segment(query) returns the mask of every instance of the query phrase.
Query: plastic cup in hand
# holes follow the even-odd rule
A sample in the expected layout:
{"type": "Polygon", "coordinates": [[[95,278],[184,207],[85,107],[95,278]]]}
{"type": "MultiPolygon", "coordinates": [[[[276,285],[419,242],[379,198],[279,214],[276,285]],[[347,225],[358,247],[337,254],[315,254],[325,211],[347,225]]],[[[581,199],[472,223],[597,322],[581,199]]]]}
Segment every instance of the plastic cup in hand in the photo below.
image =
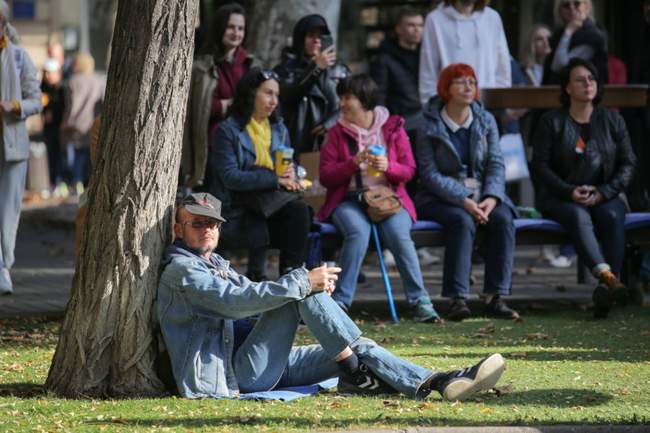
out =
{"type": "MultiPolygon", "coordinates": [[[[373,156],[385,156],[387,150],[383,146],[375,144],[368,146],[368,153],[373,156]]],[[[369,164],[367,171],[368,175],[376,177],[381,175],[382,173],[378,170],[369,164]]]]}
{"type": "Polygon", "coordinates": [[[303,166],[299,165],[296,168],[296,175],[300,180],[305,179],[307,175],[307,171],[306,170],[303,166]]]}
{"type": "Polygon", "coordinates": [[[294,148],[286,148],[284,149],[276,150],[275,159],[275,172],[278,177],[284,176],[287,169],[293,161],[294,148]]]}

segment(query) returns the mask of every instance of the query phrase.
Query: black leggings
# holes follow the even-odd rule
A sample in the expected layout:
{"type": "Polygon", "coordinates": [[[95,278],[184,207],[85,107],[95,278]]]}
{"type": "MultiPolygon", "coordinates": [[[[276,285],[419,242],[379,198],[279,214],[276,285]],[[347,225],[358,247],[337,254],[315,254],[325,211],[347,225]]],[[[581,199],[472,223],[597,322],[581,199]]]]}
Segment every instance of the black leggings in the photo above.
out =
{"type": "Polygon", "coordinates": [[[308,205],[302,200],[296,200],[287,204],[267,219],[268,228],[270,236],[270,246],[280,249],[280,271],[282,272],[289,268],[296,268],[302,266],[306,259],[306,254],[308,242],[308,235],[311,225],[311,211],[308,205]]]}

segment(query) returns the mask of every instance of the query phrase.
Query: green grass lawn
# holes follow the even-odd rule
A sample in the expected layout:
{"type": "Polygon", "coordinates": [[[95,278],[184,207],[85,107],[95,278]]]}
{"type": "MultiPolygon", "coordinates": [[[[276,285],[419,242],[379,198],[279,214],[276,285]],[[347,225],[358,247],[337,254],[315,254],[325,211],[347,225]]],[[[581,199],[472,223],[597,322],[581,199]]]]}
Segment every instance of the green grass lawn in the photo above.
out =
{"type": "MultiPolygon", "coordinates": [[[[56,342],[58,323],[33,319],[0,321],[0,432],[107,431],[239,432],[296,431],[450,425],[593,424],[629,424],[650,423],[650,309],[630,308],[612,314],[608,321],[593,321],[587,312],[563,311],[541,315],[527,315],[522,323],[478,319],[438,326],[405,321],[397,325],[381,322],[359,321],[366,334],[398,354],[424,366],[446,370],[466,366],[493,352],[501,352],[506,359],[507,369],[500,383],[501,393],[492,392],[468,402],[444,402],[435,394],[423,402],[402,398],[369,398],[339,396],[332,392],[288,403],[221,400],[192,401],[175,398],[120,400],[65,400],[48,395],[42,390],[56,342]]],[[[299,339],[304,342],[310,340],[305,332],[299,339]]]]}

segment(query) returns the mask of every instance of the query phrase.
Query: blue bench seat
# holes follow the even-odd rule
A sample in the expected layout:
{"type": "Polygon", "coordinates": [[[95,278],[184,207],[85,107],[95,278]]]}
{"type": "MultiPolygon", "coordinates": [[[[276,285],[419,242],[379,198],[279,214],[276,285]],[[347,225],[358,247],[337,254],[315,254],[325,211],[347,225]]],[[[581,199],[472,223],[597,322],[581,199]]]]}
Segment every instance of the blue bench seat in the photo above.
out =
{"type": "MultiPolygon", "coordinates": [[[[523,231],[529,231],[548,232],[566,235],[564,228],[558,223],[552,220],[540,218],[541,219],[531,219],[519,218],[514,221],[516,230],[518,234],[523,231]]],[[[640,212],[626,214],[625,228],[626,232],[639,229],[650,228],[650,212],[640,212]]],[[[412,228],[412,232],[439,231],[443,231],[443,227],[435,221],[417,220],[412,228]]],[[[320,222],[320,231],[321,235],[330,236],[339,236],[338,230],[333,224],[320,222]]],[[[442,245],[428,245],[431,246],[444,246],[442,245]]],[[[650,239],[647,239],[648,243],[650,243],[650,239]]]]}
{"type": "MultiPolygon", "coordinates": [[[[518,246],[529,245],[557,245],[571,243],[566,232],[560,224],[552,220],[546,219],[525,219],[515,219],[516,235],[516,242],[518,246]]],[[[625,224],[627,250],[626,258],[638,253],[639,248],[650,245],[650,212],[627,213],[625,224]]],[[[444,247],[444,231],[442,226],[434,221],[419,220],[412,226],[411,235],[417,247],[444,247]]],[[[321,244],[324,250],[330,252],[340,247],[341,237],[335,226],[329,223],[320,223],[321,244]]],[[[624,279],[628,280],[627,276],[635,271],[635,265],[628,260],[624,272],[624,279]]],[[[578,281],[582,283],[585,279],[584,267],[578,266],[578,281]]]]}

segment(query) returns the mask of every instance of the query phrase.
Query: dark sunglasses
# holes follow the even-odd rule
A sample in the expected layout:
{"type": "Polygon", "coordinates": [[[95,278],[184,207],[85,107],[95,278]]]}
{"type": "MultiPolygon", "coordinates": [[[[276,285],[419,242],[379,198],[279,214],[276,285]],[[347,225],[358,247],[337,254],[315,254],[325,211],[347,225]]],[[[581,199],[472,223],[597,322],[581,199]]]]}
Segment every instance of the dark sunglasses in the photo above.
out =
{"type": "Polygon", "coordinates": [[[221,225],[221,222],[216,221],[212,220],[208,220],[206,221],[190,221],[192,222],[187,221],[182,224],[184,225],[188,225],[188,224],[194,229],[202,229],[206,228],[213,229],[220,229],[221,225]]]}
{"type": "Polygon", "coordinates": [[[576,9],[580,7],[583,2],[582,0],[575,0],[571,1],[568,1],[562,2],[561,7],[568,9],[572,6],[576,9]]]}
{"type": "Polygon", "coordinates": [[[268,81],[266,80],[272,79],[279,82],[279,77],[273,70],[267,69],[262,69],[260,72],[260,76],[262,77],[263,81],[268,81]]]}

